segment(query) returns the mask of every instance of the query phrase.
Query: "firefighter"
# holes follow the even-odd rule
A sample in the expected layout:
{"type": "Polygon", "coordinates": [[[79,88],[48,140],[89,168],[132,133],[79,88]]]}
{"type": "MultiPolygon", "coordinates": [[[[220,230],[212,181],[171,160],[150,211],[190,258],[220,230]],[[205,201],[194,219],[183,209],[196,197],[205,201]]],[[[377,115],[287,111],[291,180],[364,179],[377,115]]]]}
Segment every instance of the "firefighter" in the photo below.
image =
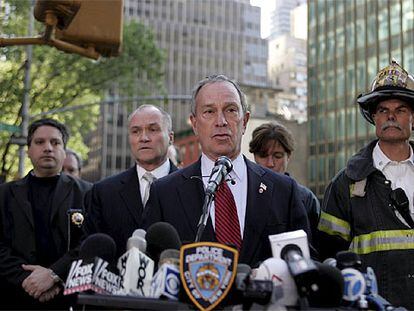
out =
{"type": "Polygon", "coordinates": [[[364,118],[375,127],[377,139],[370,142],[356,154],[350,158],[345,167],[333,179],[327,188],[325,193],[320,221],[318,226],[319,234],[319,250],[322,258],[333,257],[338,251],[347,250],[357,253],[361,258],[363,271],[369,266],[374,269],[378,282],[379,294],[396,306],[403,306],[409,309],[414,308],[414,224],[413,220],[414,172],[413,142],[409,141],[414,124],[414,79],[394,59],[390,65],[379,71],[372,84],[371,91],[358,97],[356,101],[364,118]]]}

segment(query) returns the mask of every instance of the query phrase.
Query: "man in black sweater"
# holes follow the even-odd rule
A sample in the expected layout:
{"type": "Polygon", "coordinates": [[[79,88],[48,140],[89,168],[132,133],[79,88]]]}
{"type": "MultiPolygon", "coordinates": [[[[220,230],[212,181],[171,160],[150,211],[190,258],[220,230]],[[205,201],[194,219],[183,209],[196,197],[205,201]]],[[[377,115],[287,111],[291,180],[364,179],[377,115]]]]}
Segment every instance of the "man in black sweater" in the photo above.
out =
{"type": "Polygon", "coordinates": [[[83,200],[85,192],[91,188],[90,184],[61,173],[63,162],[65,158],[65,149],[68,138],[68,131],[64,125],[52,119],[42,119],[32,123],[29,128],[27,137],[28,155],[33,165],[33,169],[23,179],[0,185],[0,288],[3,297],[0,302],[0,309],[54,309],[67,307],[61,294],[62,281],[66,276],[70,264],[77,254],[72,250],[77,244],[82,232],[83,200]]]}

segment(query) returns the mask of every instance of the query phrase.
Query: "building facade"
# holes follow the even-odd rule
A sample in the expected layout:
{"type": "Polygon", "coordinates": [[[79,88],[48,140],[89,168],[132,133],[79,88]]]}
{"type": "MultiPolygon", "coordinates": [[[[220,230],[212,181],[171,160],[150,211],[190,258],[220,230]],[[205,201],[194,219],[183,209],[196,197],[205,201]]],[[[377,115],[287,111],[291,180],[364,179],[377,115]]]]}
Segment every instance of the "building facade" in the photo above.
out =
{"type": "MultiPolygon", "coordinates": [[[[124,21],[135,20],[147,26],[153,30],[158,47],[164,50],[166,56],[164,90],[153,89],[149,92],[154,95],[152,99],[133,100],[121,103],[115,97],[113,104],[101,106],[101,119],[96,133],[91,133],[91,140],[97,144],[90,144],[91,152],[85,166],[83,176],[87,179],[94,181],[128,168],[132,165],[127,138],[127,115],[140,104],[149,103],[160,105],[172,115],[173,129],[177,135],[177,143],[181,148],[182,158],[193,160],[198,149],[194,140],[186,138],[184,134],[189,133],[190,95],[195,83],[208,75],[222,73],[244,85],[255,88],[268,90],[267,71],[267,42],[260,37],[260,8],[251,6],[249,0],[210,0],[206,1],[194,0],[124,0],[124,21]],[[164,99],[156,100],[160,93],[167,94],[164,99]]],[[[265,111],[261,108],[256,110],[254,101],[249,101],[253,111],[265,111]]]]}
{"type": "MultiPolygon", "coordinates": [[[[275,9],[272,13],[271,18],[271,32],[270,37],[273,38],[279,37],[279,36],[291,33],[292,17],[291,12],[297,7],[307,2],[304,0],[273,0],[275,4],[275,9]]],[[[268,1],[273,1],[271,0],[267,0],[268,1]]]]}
{"type": "Polygon", "coordinates": [[[375,136],[375,128],[366,122],[360,114],[355,100],[358,94],[367,92],[371,83],[379,69],[385,67],[393,57],[410,73],[414,73],[414,0],[409,0],[308,0],[308,102],[309,164],[308,179],[310,188],[321,198],[326,187],[334,175],[343,168],[350,157],[375,136]]]}

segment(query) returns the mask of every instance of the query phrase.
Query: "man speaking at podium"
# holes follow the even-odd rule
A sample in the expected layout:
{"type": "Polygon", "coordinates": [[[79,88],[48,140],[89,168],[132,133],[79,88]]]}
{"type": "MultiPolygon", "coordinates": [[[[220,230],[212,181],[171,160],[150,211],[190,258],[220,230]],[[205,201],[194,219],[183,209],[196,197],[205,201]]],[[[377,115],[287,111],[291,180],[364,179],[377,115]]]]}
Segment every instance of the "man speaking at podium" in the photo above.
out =
{"type": "Polygon", "coordinates": [[[196,236],[198,223],[201,215],[205,190],[215,162],[221,156],[226,156],[232,161],[233,169],[218,189],[211,207],[209,218],[201,240],[206,241],[215,241],[236,246],[240,253],[240,262],[254,266],[260,261],[272,256],[268,235],[292,230],[303,229],[309,234],[309,225],[305,210],[297,194],[297,185],[293,179],[273,172],[250,161],[241,154],[241,142],[250,114],[248,110],[244,94],[236,83],[223,75],[214,75],[201,80],[196,86],[193,92],[190,118],[194,133],[198,136],[202,152],[200,159],[195,163],[157,181],[152,185],[150,197],[144,212],[144,226],[147,227],[155,222],[164,221],[171,223],[177,230],[183,242],[193,242],[196,236]]]}

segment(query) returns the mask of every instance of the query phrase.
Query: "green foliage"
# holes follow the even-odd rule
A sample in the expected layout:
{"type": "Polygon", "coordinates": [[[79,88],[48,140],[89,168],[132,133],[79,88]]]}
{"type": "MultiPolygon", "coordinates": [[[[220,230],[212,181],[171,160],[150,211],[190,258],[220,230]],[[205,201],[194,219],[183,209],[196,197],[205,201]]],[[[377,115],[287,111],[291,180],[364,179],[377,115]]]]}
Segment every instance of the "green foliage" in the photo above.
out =
{"type": "MultiPolygon", "coordinates": [[[[88,150],[84,143],[82,138],[96,128],[99,114],[99,104],[110,89],[115,89],[121,96],[140,95],[147,95],[151,89],[162,89],[162,83],[164,54],[156,46],[152,32],[143,25],[135,22],[124,25],[123,50],[120,56],[115,58],[102,58],[95,62],[78,55],[65,53],[48,46],[33,46],[33,52],[31,72],[30,106],[29,113],[33,120],[43,115],[58,119],[66,124],[72,133],[72,138],[69,142],[70,147],[81,152],[84,159],[88,150]],[[86,105],[81,109],[62,111],[58,113],[47,114],[50,110],[66,108],[91,103],[98,103],[94,105],[86,105]]],[[[26,54],[26,47],[14,46],[0,49],[0,122],[9,124],[20,125],[21,119],[20,112],[24,95],[24,82],[26,54]]],[[[30,1],[8,0],[4,3],[9,6],[9,15],[0,16],[0,27],[3,36],[24,36],[28,23],[30,1]]],[[[10,144],[10,132],[0,131],[0,174],[8,179],[15,178],[17,169],[17,146],[10,144]]],[[[42,29],[42,23],[36,23],[37,29],[42,29]]]]}

